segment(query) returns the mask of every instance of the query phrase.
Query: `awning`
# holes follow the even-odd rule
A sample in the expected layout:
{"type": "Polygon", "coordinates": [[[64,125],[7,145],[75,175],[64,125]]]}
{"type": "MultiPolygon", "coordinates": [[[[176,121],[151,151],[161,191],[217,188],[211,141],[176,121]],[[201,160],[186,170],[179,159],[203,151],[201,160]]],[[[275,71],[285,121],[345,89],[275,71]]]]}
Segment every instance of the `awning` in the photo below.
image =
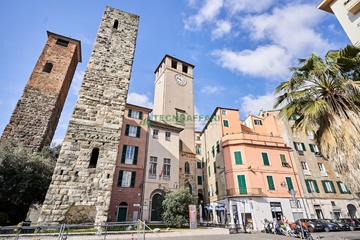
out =
{"type": "Polygon", "coordinates": [[[213,207],[210,205],[205,205],[205,209],[210,210],[208,211],[213,210],[213,207]]]}
{"type": "Polygon", "coordinates": [[[215,209],[217,211],[225,211],[225,209],[226,211],[225,206],[221,205],[223,206],[216,206],[215,209]]]}

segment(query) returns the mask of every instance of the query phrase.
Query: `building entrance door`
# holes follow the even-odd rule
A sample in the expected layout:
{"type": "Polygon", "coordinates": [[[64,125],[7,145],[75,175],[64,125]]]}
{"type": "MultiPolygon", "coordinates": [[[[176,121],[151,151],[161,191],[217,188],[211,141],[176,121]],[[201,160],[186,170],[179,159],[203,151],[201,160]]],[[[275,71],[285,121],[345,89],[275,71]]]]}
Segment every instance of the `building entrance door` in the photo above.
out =
{"type": "Polygon", "coordinates": [[[155,194],[152,199],[152,204],[151,217],[151,221],[161,221],[162,208],[163,196],[160,194],[155,194]]]}
{"type": "Polygon", "coordinates": [[[117,223],[118,222],[124,222],[126,221],[127,211],[127,207],[119,206],[118,211],[117,223]]]}

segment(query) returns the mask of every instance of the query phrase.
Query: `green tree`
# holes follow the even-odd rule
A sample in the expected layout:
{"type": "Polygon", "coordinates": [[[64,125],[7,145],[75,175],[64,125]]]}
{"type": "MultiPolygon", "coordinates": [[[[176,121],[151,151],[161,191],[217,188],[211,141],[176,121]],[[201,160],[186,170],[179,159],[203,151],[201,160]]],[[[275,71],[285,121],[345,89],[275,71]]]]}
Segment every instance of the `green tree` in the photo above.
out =
{"type": "Polygon", "coordinates": [[[195,199],[190,193],[188,188],[182,187],[178,191],[170,193],[165,195],[164,201],[162,202],[163,210],[162,216],[164,223],[168,226],[180,227],[187,223],[189,214],[188,209],[188,205],[195,203],[195,199]]]}
{"type": "Polygon", "coordinates": [[[27,152],[13,140],[2,140],[0,143],[0,212],[6,213],[11,223],[17,223],[25,218],[27,212],[29,207],[32,203],[40,203],[44,200],[46,192],[50,183],[53,171],[56,162],[50,157],[42,157],[41,154],[30,154],[27,152]]]}
{"type": "Polygon", "coordinates": [[[356,192],[360,192],[360,143],[360,107],[359,109],[360,97],[359,67],[360,59],[359,54],[360,48],[352,45],[348,45],[343,49],[328,52],[324,59],[312,53],[307,59],[299,59],[299,66],[290,68],[293,74],[289,81],[283,82],[276,88],[275,93],[280,94],[275,104],[275,107],[283,106],[280,112],[280,117],[289,118],[294,114],[299,118],[295,121],[294,130],[301,132],[314,131],[317,143],[321,152],[326,159],[331,162],[336,172],[340,174],[349,188],[356,192]]]}

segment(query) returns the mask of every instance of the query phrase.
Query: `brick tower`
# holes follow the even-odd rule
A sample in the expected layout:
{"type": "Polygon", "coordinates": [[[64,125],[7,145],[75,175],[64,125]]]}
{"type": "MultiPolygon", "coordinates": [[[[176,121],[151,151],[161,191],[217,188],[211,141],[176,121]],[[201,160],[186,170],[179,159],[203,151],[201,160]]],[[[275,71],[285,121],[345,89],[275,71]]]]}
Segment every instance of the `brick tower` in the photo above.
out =
{"type": "Polygon", "coordinates": [[[8,138],[15,138],[27,149],[32,152],[40,151],[44,146],[49,146],[51,142],[59,120],[63,106],[67,96],[78,62],[81,62],[81,48],[80,41],[49,32],[47,32],[48,38],[47,42],[26,85],[22,96],[18,102],[11,117],[8,125],[6,126],[1,139],[8,138]]]}
{"type": "Polygon", "coordinates": [[[38,222],[51,224],[64,223],[94,222],[99,223],[107,220],[111,192],[115,169],[120,136],[133,61],[139,20],[138,16],[108,7],[106,7],[98,32],[80,91],[78,100],[74,109],[54,172],[52,180],[46,196],[38,222]]]}

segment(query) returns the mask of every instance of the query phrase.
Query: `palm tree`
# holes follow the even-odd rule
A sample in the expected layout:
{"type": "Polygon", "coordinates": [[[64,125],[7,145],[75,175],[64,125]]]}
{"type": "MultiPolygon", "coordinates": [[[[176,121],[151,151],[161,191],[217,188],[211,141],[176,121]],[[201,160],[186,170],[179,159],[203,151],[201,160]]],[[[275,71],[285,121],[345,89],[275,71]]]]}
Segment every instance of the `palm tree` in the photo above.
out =
{"type": "Polygon", "coordinates": [[[324,60],[315,54],[311,54],[307,59],[299,59],[299,66],[290,68],[290,70],[293,74],[290,80],[283,82],[276,88],[275,93],[280,95],[276,98],[275,108],[283,106],[280,112],[280,116],[284,118],[289,118],[294,114],[298,117],[294,125],[294,130],[301,132],[314,131],[317,143],[324,158],[331,162],[335,171],[341,175],[348,188],[355,192],[360,192],[360,76],[360,48],[352,45],[349,45],[342,49],[335,51],[329,51],[325,56],[324,60]]]}

